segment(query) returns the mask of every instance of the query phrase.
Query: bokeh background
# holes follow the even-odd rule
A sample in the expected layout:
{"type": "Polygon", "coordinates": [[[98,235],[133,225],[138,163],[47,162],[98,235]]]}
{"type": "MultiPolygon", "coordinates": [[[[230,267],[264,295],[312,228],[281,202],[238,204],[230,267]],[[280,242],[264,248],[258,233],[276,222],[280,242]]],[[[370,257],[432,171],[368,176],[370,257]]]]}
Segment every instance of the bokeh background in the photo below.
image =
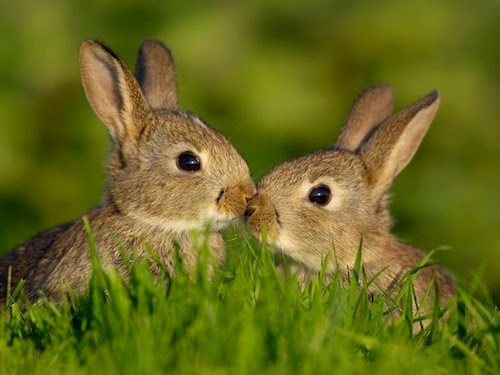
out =
{"type": "Polygon", "coordinates": [[[99,201],[105,178],[103,167],[109,145],[108,135],[88,104],[79,80],[78,51],[81,41],[96,37],[111,46],[133,67],[139,42],[148,37],[160,38],[172,49],[177,66],[180,103],[226,134],[247,160],[256,179],[279,162],[332,144],[356,95],[363,89],[378,82],[391,83],[394,89],[398,109],[439,88],[442,97],[440,110],[423,144],[409,167],[399,176],[393,189],[394,230],[400,238],[428,251],[444,245],[450,248],[437,256],[459,275],[469,275],[482,264],[486,264],[486,281],[498,304],[500,291],[500,110],[500,2],[494,0],[464,1],[423,0],[416,2],[384,1],[238,1],[234,2],[98,0],[2,1],[0,27],[0,255],[38,231],[74,219],[99,201]]]}

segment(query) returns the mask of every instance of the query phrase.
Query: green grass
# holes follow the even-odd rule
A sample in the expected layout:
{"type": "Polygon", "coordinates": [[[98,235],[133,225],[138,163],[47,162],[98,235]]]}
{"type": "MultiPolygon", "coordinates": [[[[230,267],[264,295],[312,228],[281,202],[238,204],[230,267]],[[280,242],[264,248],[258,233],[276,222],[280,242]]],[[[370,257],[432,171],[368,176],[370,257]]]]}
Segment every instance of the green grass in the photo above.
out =
{"type": "MultiPolygon", "coordinates": [[[[343,288],[340,277],[335,276],[326,283],[324,269],[306,290],[299,290],[295,278],[289,277],[283,282],[277,274],[270,254],[265,247],[247,241],[243,235],[233,233],[229,239],[229,257],[227,265],[209,280],[206,263],[201,261],[194,278],[181,271],[173,278],[166,274],[158,280],[152,276],[146,264],[138,261],[132,264],[130,280],[126,282],[114,271],[103,271],[94,256],[94,270],[88,293],[84,296],[68,298],[68,302],[60,306],[44,303],[29,304],[23,309],[11,301],[0,315],[0,374],[48,373],[104,373],[109,374],[202,373],[358,373],[383,374],[392,373],[419,374],[423,373],[484,374],[499,374],[500,324],[498,311],[490,302],[480,302],[474,295],[481,291],[479,275],[466,287],[460,286],[455,307],[450,309],[446,324],[431,324],[418,334],[412,332],[413,315],[407,311],[395,323],[389,323],[386,304],[382,296],[372,300],[358,284],[365,285],[371,281],[364,278],[361,256],[357,262],[351,284],[343,288]]],[[[405,311],[405,299],[411,301],[411,287],[400,295],[405,311]]]]}

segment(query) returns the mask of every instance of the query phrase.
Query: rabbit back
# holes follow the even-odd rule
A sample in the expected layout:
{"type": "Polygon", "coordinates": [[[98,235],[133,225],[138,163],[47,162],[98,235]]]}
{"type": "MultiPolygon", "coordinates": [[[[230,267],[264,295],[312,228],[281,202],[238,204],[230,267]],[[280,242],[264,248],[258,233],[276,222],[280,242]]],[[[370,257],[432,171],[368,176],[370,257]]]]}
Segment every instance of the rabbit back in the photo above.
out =
{"type": "Polygon", "coordinates": [[[30,281],[32,278],[28,276],[36,270],[44,270],[43,272],[50,271],[45,268],[44,261],[51,251],[54,245],[71,227],[73,223],[68,223],[43,232],[35,236],[12,250],[0,260],[0,275],[3,275],[0,279],[0,304],[4,304],[8,287],[10,287],[12,292],[21,280],[28,281],[25,287],[25,291],[29,294],[31,289],[30,281]],[[10,273],[10,281],[8,278],[10,273]]]}

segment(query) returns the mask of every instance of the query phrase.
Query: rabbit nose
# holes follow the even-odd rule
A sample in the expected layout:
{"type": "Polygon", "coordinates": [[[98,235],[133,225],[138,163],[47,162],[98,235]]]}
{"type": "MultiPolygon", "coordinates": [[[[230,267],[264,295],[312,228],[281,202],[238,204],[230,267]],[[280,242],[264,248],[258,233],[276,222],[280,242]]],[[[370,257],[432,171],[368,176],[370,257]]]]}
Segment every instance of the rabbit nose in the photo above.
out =
{"type": "Polygon", "coordinates": [[[253,214],[256,210],[257,209],[253,206],[248,206],[245,211],[244,216],[245,220],[248,220],[253,214]]]}

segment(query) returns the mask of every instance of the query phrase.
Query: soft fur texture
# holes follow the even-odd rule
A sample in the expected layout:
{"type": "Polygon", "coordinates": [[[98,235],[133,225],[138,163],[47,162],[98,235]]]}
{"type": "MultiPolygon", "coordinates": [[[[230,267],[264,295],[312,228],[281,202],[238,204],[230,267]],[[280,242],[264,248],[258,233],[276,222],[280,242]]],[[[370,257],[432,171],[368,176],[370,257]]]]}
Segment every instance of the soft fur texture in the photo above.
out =
{"type": "MultiPolygon", "coordinates": [[[[107,127],[113,141],[113,146],[107,166],[108,180],[103,203],[86,214],[103,264],[123,268],[123,250],[129,255],[136,251],[139,257],[148,257],[147,249],[152,249],[173,273],[174,248],[179,244],[181,257],[188,269],[196,264],[198,248],[205,239],[218,264],[224,260],[224,244],[220,231],[243,214],[248,201],[256,192],[246,163],[225,137],[202,122],[197,116],[184,112],[178,108],[174,66],[169,50],[157,40],[147,40],[141,46],[138,54],[135,77],[117,55],[107,47],[95,41],[85,41],[80,48],[80,62],[82,82],[88,99],[97,115],[107,127]],[[185,151],[193,153],[201,160],[201,170],[189,172],[181,169],[177,163],[178,156],[185,151]],[[192,233],[195,229],[201,232],[200,244],[194,244],[192,233]],[[204,239],[207,224],[212,229],[204,239]]],[[[11,267],[11,289],[22,279],[26,281],[25,292],[32,299],[44,294],[58,301],[67,288],[82,291],[91,274],[90,251],[82,217],[75,221],[44,232],[13,250],[0,261],[0,301],[5,301],[8,271],[11,267]]]]}
{"type": "MultiPolygon", "coordinates": [[[[337,261],[342,273],[347,276],[354,265],[360,242],[363,237],[362,256],[365,270],[369,279],[380,273],[371,289],[373,293],[396,293],[398,284],[403,275],[422,261],[424,254],[411,246],[398,242],[392,234],[387,192],[396,176],[411,160],[433,119],[438,107],[439,95],[435,91],[397,113],[392,115],[393,97],[391,88],[385,84],[370,88],[362,93],[355,102],[336,144],[332,147],[283,163],[264,176],[257,184],[257,194],[249,203],[245,216],[249,226],[259,238],[265,221],[268,241],[299,275],[304,283],[318,272],[324,259],[329,258],[330,272],[334,271],[337,261]],[[324,207],[308,200],[311,190],[319,185],[327,186],[331,191],[331,199],[324,207]]],[[[434,289],[431,283],[435,279],[442,303],[448,301],[455,292],[454,283],[440,266],[431,266],[420,270],[414,284],[419,306],[430,286],[430,293],[423,305],[434,303],[434,289]]]]}

